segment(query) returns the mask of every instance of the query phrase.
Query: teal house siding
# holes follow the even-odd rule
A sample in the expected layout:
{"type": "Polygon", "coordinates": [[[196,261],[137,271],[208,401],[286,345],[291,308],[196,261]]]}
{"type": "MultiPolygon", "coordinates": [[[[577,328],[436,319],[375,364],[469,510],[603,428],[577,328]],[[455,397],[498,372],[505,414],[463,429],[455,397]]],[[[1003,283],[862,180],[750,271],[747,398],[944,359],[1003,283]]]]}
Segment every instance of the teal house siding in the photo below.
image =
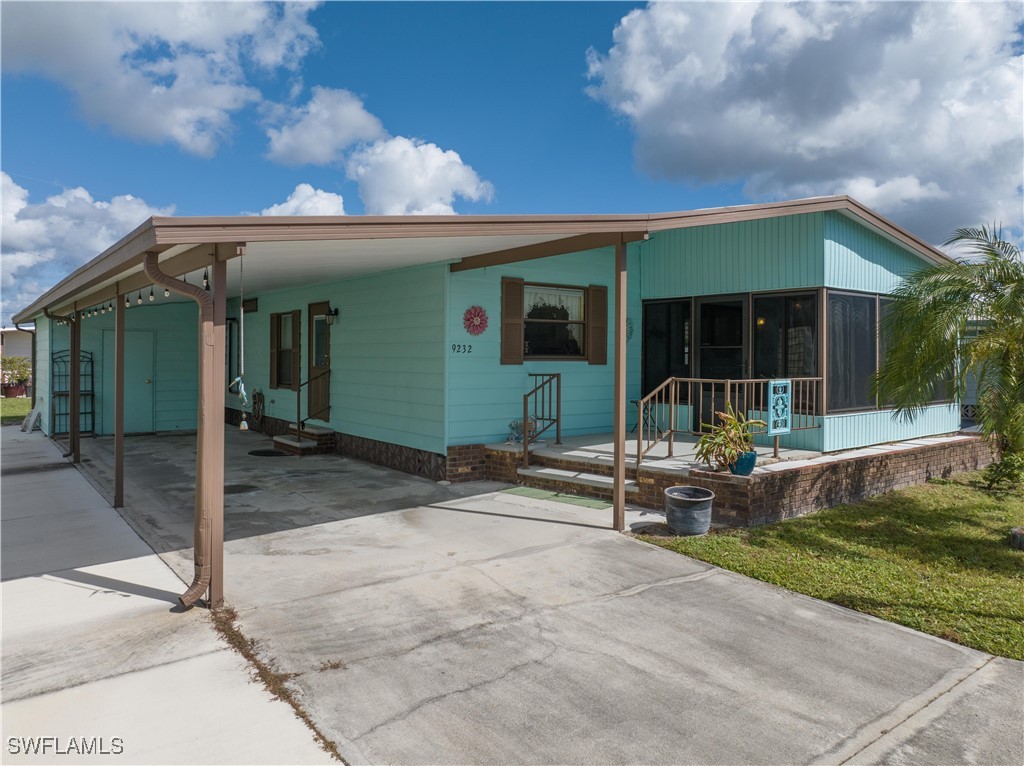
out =
{"type": "Polygon", "coordinates": [[[903,278],[928,265],[923,259],[863,225],[837,212],[824,213],[824,286],[833,288],[872,293],[890,293],[899,285],[903,278]]]}
{"type": "Polygon", "coordinates": [[[36,360],[34,372],[35,386],[33,406],[38,408],[41,414],[40,421],[40,427],[44,434],[50,435],[51,369],[50,358],[53,334],[56,329],[55,324],[42,315],[35,317],[36,360]]]}
{"type": "MultiPolygon", "coordinates": [[[[245,314],[245,377],[247,390],[265,393],[265,415],[293,422],[296,414],[296,394],[292,389],[270,388],[270,314],[301,310],[301,381],[308,379],[308,304],[325,301],[340,310],[336,323],[330,328],[331,398],[330,420],[324,423],[339,432],[444,454],[444,295],[447,266],[438,264],[387,272],[314,286],[246,296],[259,298],[258,312],[245,314]]],[[[228,316],[238,317],[237,300],[229,305],[228,316]]],[[[238,399],[229,394],[226,406],[238,409],[238,399]]],[[[306,389],[301,394],[302,416],[306,416],[306,389]]]]}
{"type": "Polygon", "coordinates": [[[910,423],[894,417],[892,411],[885,410],[826,417],[823,435],[823,452],[853,449],[865,446],[925,436],[957,432],[960,427],[960,414],[958,405],[936,405],[925,409],[910,423]]]}
{"type": "Polygon", "coordinates": [[[640,253],[639,272],[643,299],[668,298],[822,286],[822,242],[823,218],[820,212],[751,221],[672,230],[654,233],[648,241],[631,245],[631,250],[640,253]]]}
{"type": "MultiPolygon", "coordinates": [[[[198,403],[198,310],[194,302],[134,306],[125,310],[126,334],[126,417],[126,432],[187,430],[195,428],[198,403]]],[[[93,353],[93,383],[95,394],[95,429],[98,434],[113,434],[114,413],[113,347],[114,315],[108,314],[81,319],[81,350],[93,353]]],[[[69,348],[68,328],[61,328],[51,352],[69,348]]]]}
{"type": "MultiPolygon", "coordinates": [[[[529,373],[560,373],[562,377],[562,433],[566,435],[608,432],[612,427],[613,391],[613,316],[614,252],[610,247],[501,266],[450,273],[448,317],[448,444],[453,445],[504,441],[509,432],[509,422],[522,418],[523,396],[534,386],[529,373]],[[609,303],[608,365],[590,365],[584,360],[563,361],[527,360],[523,365],[501,365],[500,360],[501,282],[502,276],[521,278],[525,281],[583,287],[598,285],[608,287],[609,303]],[[463,327],[464,311],[475,304],[487,311],[489,326],[483,334],[473,337],[463,327]]],[[[640,342],[637,332],[631,342],[635,346],[640,342]]],[[[638,382],[634,381],[633,391],[638,390],[638,382]]]]}

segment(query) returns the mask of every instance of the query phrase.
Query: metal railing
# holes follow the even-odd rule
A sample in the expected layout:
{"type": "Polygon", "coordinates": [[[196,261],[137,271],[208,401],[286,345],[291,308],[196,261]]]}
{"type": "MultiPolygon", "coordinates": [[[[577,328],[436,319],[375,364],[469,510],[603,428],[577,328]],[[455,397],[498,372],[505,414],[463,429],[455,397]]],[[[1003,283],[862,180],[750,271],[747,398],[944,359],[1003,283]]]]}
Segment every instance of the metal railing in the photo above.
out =
{"type": "MultiPolygon", "coordinates": [[[[320,415],[329,412],[329,404],[330,378],[331,370],[328,369],[300,384],[296,390],[296,419],[295,423],[296,437],[300,446],[306,422],[311,419],[319,419],[320,415]],[[302,392],[307,386],[310,395],[308,401],[323,401],[328,403],[315,411],[307,413],[305,418],[301,417],[302,401],[302,392]]],[[[308,437],[314,440],[316,437],[308,437]]]]}
{"type": "MultiPolygon", "coordinates": [[[[698,436],[709,432],[716,419],[716,413],[725,410],[727,401],[737,411],[752,419],[767,420],[769,403],[768,379],[725,379],[669,378],[637,402],[637,466],[661,441],[668,440],[668,456],[673,456],[675,434],[698,436]]],[[[791,378],[791,431],[807,430],[821,427],[817,417],[823,414],[822,377],[791,378]]],[[[756,436],[768,433],[766,426],[751,429],[756,436]]],[[[774,451],[778,457],[779,441],[775,436],[774,451]]]]}
{"type": "Polygon", "coordinates": [[[524,468],[529,467],[529,445],[551,428],[555,427],[555,444],[561,444],[561,378],[560,374],[529,374],[535,380],[539,379],[534,388],[523,396],[523,417],[522,421],[523,451],[522,464],[524,468]]]}

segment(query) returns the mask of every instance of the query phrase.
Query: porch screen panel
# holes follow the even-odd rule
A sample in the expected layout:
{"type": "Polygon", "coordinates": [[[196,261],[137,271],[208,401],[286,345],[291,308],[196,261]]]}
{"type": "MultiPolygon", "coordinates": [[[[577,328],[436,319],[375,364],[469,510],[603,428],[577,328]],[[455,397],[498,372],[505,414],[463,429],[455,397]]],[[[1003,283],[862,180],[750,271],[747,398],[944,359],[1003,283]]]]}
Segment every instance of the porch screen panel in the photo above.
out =
{"type": "Polygon", "coordinates": [[[874,296],[866,296],[829,293],[827,301],[828,336],[828,379],[827,394],[829,411],[834,412],[861,410],[875,408],[875,401],[870,392],[871,378],[876,370],[877,328],[876,303],[874,296]]]}
{"type": "Polygon", "coordinates": [[[782,378],[817,377],[817,300],[814,294],[755,296],[753,302],[754,315],[753,340],[753,378],[782,378]]]}
{"type": "MultiPolygon", "coordinates": [[[[642,392],[645,396],[670,377],[690,377],[691,329],[690,300],[646,302],[643,311],[642,392]]],[[[688,387],[683,387],[680,393],[685,396],[688,387]]]]}

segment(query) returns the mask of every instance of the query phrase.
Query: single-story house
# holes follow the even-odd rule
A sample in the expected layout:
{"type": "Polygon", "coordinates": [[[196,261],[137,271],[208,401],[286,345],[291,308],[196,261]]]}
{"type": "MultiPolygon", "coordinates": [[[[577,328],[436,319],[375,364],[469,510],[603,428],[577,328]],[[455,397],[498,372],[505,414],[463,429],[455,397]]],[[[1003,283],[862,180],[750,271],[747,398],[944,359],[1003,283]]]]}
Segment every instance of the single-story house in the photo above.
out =
{"type": "Polygon", "coordinates": [[[72,453],[82,431],[111,435],[198,428],[206,467],[198,493],[214,515],[219,512],[216,429],[244,418],[282,435],[297,419],[309,433],[331,432],[339,451],[438,479],[473,478],[455,470],[478,445],[504,441],[517,422],[528,433],[554,422],[562,437],[615,432],[615,518],[621,527],[626,439],[697,431],[727,399],[751,414],[765,413],[767,380],[792,380],[792,431],[778,438],[782,446],[826,453],[959,430],[959,408],[941,396],[911,423],[895,418],[868,386],[887,343],[879,322],[890,292],[912,271],[948,260],[943,253],[847,196],[650,215],[152,218],[22,310],[14,319],[35,322],[42,429],[48,434],[70,433],[72,453]],[[242,373],[248,400],[245,404],[228,384],[242,373]]]}

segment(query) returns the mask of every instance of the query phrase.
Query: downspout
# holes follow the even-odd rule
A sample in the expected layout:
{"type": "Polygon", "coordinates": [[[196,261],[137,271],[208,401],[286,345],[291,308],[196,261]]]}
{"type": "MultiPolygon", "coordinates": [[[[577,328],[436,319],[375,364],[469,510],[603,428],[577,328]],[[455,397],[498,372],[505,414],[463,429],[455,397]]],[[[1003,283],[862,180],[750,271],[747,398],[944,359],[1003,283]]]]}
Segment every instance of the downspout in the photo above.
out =
{"type": "MultiPolygon", "coordinates": [[[[64,317],[53,314],[45,307],[43,310],[44,315],[48,320],[60,322],[65,322],[69,327],[69,333],[75,332],[71,327],[71,323],[75,322],[77,318],[75,312],[68,316],[64,317]]],[[[70,422],[69,423],[69,429],[68,452],[62,454],[62,458],[66,459],[72,457],[75,452],[71,431],[70,422]]],[[[35,397],[35,370],[33,361],[33,397],[35,397]]],[[[35,352],[35,339],[33,336],[33,360],[35,352]]],[[[50,425],[52,438],[54,427],[52,422],[50,425]]]]}
{"type": "Polygon", "coordinates": [[[197,444],[195,512],[194,521],[194,577],[192,585],[178,598],[184,606],[191,607],[206,593],[210,584],[212,571],[211,518],[207,484],[203,477],[205,449],[209,436],[209,426],[205,417],[205,378],[213,356],[214,340],[214,304],[211,295],[201,287],[171,277],[160,270],[157,253],[147,252],[144,258],[144,271],[153,283],[176,293],[192,298],[198,304],[200,315],[200,346],[201,354],[199,374],[199,413],[200,437],[197,444]]]}
{"type": "Polygon", "coordinates": [[[36,381],[36,336],[35,329],[30,330],[25,328],[22,328],[18,322],[14,322],[14,325],[17,330],[31,334],[31,363],[32,371],[31,375],[32,401],[32,408],[34,410],[37,396],[36,381]]]}

